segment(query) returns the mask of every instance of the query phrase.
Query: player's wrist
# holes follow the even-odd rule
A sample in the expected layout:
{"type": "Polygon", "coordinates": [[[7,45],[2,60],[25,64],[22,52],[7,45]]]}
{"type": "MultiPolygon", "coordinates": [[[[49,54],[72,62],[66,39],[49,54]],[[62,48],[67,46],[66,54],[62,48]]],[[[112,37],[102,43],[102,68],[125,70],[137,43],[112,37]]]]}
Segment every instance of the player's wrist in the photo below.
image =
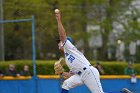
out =
{"type": "Polygon", "coordinates": [[[61,23],[61,19],[57,19],[57,22],[60,23],[61,23]]]}
{"type": "Polygon", "coordinates": [[[64,72],[62,72],[61,75],[64,75],[64,72]]]}

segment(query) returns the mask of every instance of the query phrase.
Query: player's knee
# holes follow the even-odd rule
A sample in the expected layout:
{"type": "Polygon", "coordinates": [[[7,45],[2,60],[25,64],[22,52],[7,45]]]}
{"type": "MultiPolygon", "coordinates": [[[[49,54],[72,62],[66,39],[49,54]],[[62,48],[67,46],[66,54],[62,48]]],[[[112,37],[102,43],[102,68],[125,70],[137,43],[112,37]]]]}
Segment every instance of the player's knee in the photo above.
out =
{"type": "Polygon", "coordinates": [[[68,81],[66,79],[63,83],[62,88],[68,90],[71,88],[68,81]]]}

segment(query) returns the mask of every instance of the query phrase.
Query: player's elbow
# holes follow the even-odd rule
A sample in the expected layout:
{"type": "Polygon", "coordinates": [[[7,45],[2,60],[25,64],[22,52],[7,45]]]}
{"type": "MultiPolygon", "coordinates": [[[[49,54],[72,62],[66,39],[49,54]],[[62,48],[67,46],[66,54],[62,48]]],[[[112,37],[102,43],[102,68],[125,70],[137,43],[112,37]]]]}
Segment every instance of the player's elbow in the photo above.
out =
{"type": "Polygon", "coordinates": [[[62,42],[64,42],[66,38],[66,34],[62,34],[64,35],[60,35],[60,38],[62,42]]]}

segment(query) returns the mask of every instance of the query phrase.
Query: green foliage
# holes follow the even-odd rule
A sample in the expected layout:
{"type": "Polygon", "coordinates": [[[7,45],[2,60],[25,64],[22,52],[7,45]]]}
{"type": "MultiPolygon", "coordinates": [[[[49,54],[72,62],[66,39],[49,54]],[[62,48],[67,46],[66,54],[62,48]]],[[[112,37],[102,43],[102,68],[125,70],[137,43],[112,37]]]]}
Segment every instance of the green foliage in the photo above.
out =
{"type": "Polygon", "coordinates": [[[124,73],[124,68],[128,66],[127,65],[126,63],[118,62],[113,63],[115,62],[106,62],[102,64],[103,66],[104,71],[105,69],[105,74],[110,75],[110,74],[113,75],[113,74],[116,75],[123,75],[124,73]]]}
{"type": "Polygon", "coordinates": [[[53,75],[54,73],[54,65],[53,65],[55,61],[38,61],[37,64],[37,74],[46,75],[46,74],[49,75],[53,75]]]}
{"type": "MultiPolygon", "coordinates": [[[[103,38],[103,47],[101,47],[101,53],[99,53],[101,60],[106,60],[104,56],[108,47],[107,48],[108,40],[108,36],[111,31],[113,31],[112,28],[112,24],[118,19],[119,23],[121,20],[118,18],[124,14],[128,8],[132,0],[11,0],[5,0],[4,3],[4,20],[19,19],[30,18],[33,14],[35,17],[35,23],[36,39],[36,43],[37,59],[55,59],[59,57],[60,55],[61,54],[57,52],[57,46],[54,40],[54,36],[58,34],[57,30],[57,26],[54,14],[54,10],[55,8],[59,8],[62,12],[62,20],[67,33],[67,34],[73,38],[75,42],[81,39],[81,37],[84,41],[84,45],[82,47],[86,50],[90,49],[89,48],[88,43],[88,39],[89,37],[87,31],[87,27],[89,24],[94,26],[95,25],[99,25],[102,29],[101,33],[103,38]],[[48,56],[50,53],[56,55],[56,57],[48,56]]],[[[5,46],[5,52],[6,60],[11,59],[31,59],[31,50],[32,52],[31,45],[31,24],[26,22],[27,23],[12,23],[5,25],[4,24],[5,46]]],[[[139,34],[137,34],[139,30],[139,24],[135,25],[134,26],[135,22],[130,21],[128,26],[125,29],[125,34],[127,35],[120,36],[125,38],[123,39],[128,40],[131,34],[131,39],[140,36],[139,34]],[[137,28],[134,32],[136,33],[134,33],[127,32],[128,27],[137,28]],[[133,33],[133,37],[132,38],[132,33],[133,33]],[[132,26],[130,25],[133,24],[132,26]]],[[[92,59],[92,54],[89,50],[85,52],[89,52],[84,54],[89,54],[91,55],[85,55],[92,59]]]]}
{"type": "MultiPolygon", "coordinates": [[[[101,64],[105,72],[105,75],[123,75],[124,73],[124,68],[127,67],[127,63],[125,62],[101,62],[101,64]]],[[[56,60],[46,61],[48,60],[43,61],[41,60],[37,60],[36,62],[37,66],[36,64],[37,74],[40,75],[54,75],[54,67],[53,67],[56,60]]],[[[4,73],[5,71],[8,67],[9,64],[13,64],[15,65],[18,72],[21,70],[22,70],[24,64],[25,65],[29,65],[30,69],[30,72],[33,73],[32,66],[32,62],[28,60],[21,60],[23,61],[19,60],[15,60],[17,61],[10,61],[4,62],[0,62],[0,71],[1,69],[4,73]]],[[[134,64],[134,66],[133,64],[134,69],[138,72],[136,73],[140,75],[140,64],[134,64]]],[[[69,71],[69,70],[67,66],[63,67],[65,68],[65,71],[69,71]]],[[[94,60],[93,62],[92,60],[91,63],[94,67],[95,63],[94,60]]]]}

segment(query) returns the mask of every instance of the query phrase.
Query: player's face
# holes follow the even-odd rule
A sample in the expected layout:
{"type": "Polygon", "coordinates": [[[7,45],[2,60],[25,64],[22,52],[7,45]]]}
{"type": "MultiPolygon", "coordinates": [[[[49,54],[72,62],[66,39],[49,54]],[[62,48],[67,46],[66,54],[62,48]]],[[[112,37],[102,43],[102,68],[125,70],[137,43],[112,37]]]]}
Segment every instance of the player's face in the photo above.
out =
{"type": "Polygon", "coordinates": [[[58,46],[59,50],[64,51],[62,42],[61,40],[58,44],[58,46]]]}

